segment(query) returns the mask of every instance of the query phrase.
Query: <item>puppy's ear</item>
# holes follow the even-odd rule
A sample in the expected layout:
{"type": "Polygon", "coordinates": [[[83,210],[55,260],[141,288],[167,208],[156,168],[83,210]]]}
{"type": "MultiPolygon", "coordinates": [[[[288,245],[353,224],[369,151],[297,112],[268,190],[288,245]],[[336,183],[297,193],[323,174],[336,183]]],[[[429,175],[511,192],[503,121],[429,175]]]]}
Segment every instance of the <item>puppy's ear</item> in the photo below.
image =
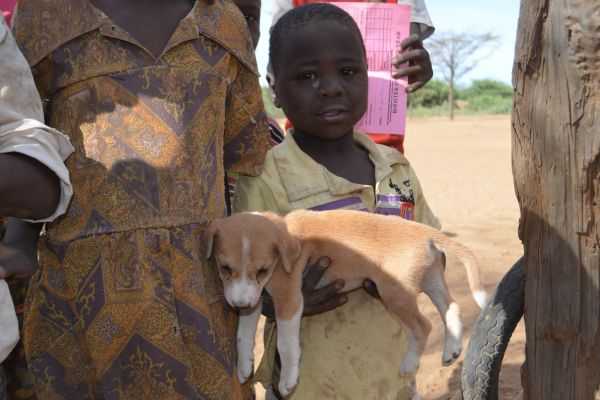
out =
{"type": "Polygon", "coordinates": [[[279,255],[279,258],[284,269],[288,274],[292,274],[292,269],[295,262],[298,258],[300,256],[301,248],[299,240],[298,240],[292,236],[285,230],[281,235],[276,243],[276,249],[279,255]]]}
{"type": "Polygon", "coordinates": [[[217,219],[211,222],[205,234],[206,244],[206,259],[209,260],[213,254],[214,244],[217,239],[219,232],[219,220],[217,219]]]}

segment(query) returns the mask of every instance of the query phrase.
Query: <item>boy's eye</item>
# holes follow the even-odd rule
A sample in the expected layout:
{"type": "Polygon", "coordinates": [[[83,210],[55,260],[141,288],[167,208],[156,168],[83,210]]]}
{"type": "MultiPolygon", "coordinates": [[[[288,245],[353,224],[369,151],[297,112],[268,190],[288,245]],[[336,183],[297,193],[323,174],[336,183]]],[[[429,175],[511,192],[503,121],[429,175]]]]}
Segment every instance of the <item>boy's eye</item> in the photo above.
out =
{"type": "Polygon", "coordinates": [[[251,23],[255,23],[259,20],[257,18],[251,15],[246,15],[245,18],[247,21],[247,22],[251,23]]]}
{"type": "Polygon", "coordinates": [[[316,79],[316,74],[313,72],[304,72],[299,75],[299,79],[302,80],[312,80],[316,79]]]}
{"type": "Polygon", "coordinates": [[[356,68],[346,67],[341,70],[342,74],[348,76],[352,76],[356,74],[357,73],[357,69],[356,68]]]}

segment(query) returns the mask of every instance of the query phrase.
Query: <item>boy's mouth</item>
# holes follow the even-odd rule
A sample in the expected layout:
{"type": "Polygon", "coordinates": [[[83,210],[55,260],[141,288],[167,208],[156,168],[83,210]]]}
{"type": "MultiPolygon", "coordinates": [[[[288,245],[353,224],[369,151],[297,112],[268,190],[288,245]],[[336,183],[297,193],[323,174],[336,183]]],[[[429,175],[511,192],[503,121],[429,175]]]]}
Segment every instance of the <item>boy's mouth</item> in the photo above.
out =
{"type": "Polygon", "coordinates": [[[348,112],[345,108],[339,107],[331,108],[325,110],[318,113],[318,116],[322,119],[328,122],[336,122],[345,119],[348,112]]]}

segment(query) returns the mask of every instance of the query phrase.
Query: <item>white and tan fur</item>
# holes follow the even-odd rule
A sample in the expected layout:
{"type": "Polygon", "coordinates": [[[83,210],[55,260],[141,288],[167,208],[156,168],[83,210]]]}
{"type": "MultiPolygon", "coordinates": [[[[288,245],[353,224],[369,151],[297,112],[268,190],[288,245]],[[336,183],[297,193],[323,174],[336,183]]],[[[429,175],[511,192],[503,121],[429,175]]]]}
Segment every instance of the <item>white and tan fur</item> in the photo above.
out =
{"type": "Polygon", "coordinates": [[[261,307],[260,296],[264,287],[273,298],[278,330],[277,345],[281,360],[281,376],[278,389],[286,397],[297,385],[301,352],[299,334],[303,303],[301,288],[304,269],[311,262],[323,256],[330,257],[331,263],[319,285],[324,285],[338,279],[345,281],[344,292],[361,288],[365,279],[370,279],[376,284],[381,300],[391,314],[406,327],[409,347],[406,357],[400,364],[400,373],[415,374],[432,325],[417,308],[417,295],[422,292],[428,295],[438,310],[445,325],[445,337],[442,363],[447,366],[457,359],[462,349],[462,327],[459,305],[451,298],[444,275],[446,250],[458,257],[465,266],[471,291],[475,300],[481,308],[485,305],[486,294],[481,285],[475,257],[471,252],[436,229],[400,218],[347,210],[316,212],[302,210],[293,212],[284,217],[269,213],[242,213],[212,222],[208,230],[208,257],[215,257],[224,286],[226,300],[233,307],[241,309],[238,333],[238,376],[243,383],[252,374],[254,336],[261,307]]]}

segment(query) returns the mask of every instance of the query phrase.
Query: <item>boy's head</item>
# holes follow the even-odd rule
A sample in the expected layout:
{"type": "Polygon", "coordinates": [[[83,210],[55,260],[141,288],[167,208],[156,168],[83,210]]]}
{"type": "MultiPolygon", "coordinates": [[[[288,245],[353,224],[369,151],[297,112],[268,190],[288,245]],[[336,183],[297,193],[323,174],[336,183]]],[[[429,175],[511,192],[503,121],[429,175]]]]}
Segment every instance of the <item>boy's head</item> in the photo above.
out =
{"type": "Polygon", "coordinates": [[[297,131],[324,139],[336,139],[352,132],[354,126],[366,111],[368,90],[366,53],[360,31],[351,16],[338,7],[328,4],[310,4],[291,10],[280,18],[271,31],[270,46],[270,60],[274,81],[273,87],[276,97],[276,104],[282,107],[297,131]]]}
{"type": "Polygon", "coordinates": [[[253,40],[255,50],[259,42],[260,34],[260,26],[261,4],[261,0],[234,0],[234,2],[240,10],[245,18],[253,40]]]}

